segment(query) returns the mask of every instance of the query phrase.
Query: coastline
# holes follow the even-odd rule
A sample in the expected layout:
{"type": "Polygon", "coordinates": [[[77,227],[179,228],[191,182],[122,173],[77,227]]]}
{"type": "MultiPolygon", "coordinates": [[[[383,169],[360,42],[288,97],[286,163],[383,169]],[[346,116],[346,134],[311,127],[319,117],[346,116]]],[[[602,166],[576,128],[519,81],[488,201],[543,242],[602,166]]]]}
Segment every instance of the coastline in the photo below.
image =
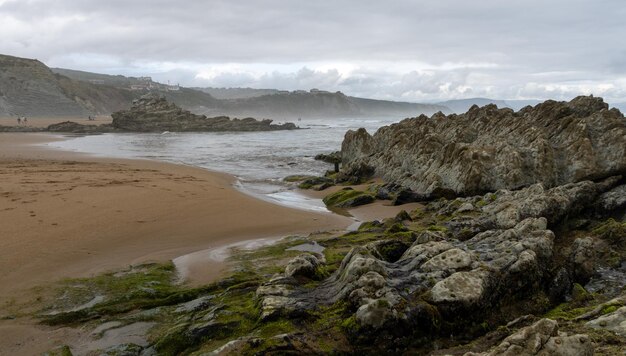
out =
{"type": "MultiPolygon", "coordinates": [[[[289,235],[305,235],[321,231],[341,231],[359,226],[359,221],[395,216],[398,211],[412,206],[392,207],[378,203],[349,210],[353,218],[329,212],[319,212],[288,207],[237,187],[235,176],[187,165],[144,159],[104,158],[81,153],[46,148],[43,143],[66,139],[57,134],[41,133],[1,133],[0,141],[0,221],[10,221],[0,225],[0,291],[0,317],[14,316],[15,309],[33,302],[40,292],[66,278],[90,277],[144,263],[173,261],[188,286],[197,286],[215,281],[226,274],[229,266],[225,257],[230,247],[254,248],[273,243],[289,235]]],[[[40,354],[57,345],[67,343],[82,344],[85,338],[84,331],[67,327],[48,327],[26,315],[0,321],[0,354],[40,354]]],[[[318,200],[340,187],[335,187],[323,192],[297,191],[307,197],[318,200]]]]}
{"type": "MultiPolygon", "coordinates": [[[[0,135],[0,162],[3,184],[0,194],[0,220],[12,222],[0,226],[0,270],[6,271],[0,278],[0,285],[12,287],[0,291],[0,304],[19,296],[27,289],[67,277],[85,277],[143,262],[167,261],[186,254],[257,238],[278,237],[294,234],[304,234],[319,230],[343,229],[352,223],[350,219],[328,213],[319,213],[289,208],[267,202],[241,192],[233,187],[234,176],[188,166],[145,160],[98,158],[67,151],[49,150],[35,144],[63,138],[55,135],[18,133],[0,135]]],[[[222,266],[217,264],[206,273],[218,278],[222,266]]]]}

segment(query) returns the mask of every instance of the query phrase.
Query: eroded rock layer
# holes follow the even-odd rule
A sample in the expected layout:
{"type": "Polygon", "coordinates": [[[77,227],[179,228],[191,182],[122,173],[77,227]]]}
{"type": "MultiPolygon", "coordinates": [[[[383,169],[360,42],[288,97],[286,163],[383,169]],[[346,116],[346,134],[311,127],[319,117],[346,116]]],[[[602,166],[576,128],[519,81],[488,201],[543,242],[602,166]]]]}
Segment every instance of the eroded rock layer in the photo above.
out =
{"type": "Polygon", "coordinates": [[[399,184],[425,196],[452,193],[459,195],[472,195],[500,189],[516,189],[541,182],[547,188],[589,179],[599,179],[626,172],[626,122],[622,113],[615,109],[610,110],[601,98],[581,96],[569,102],[547,101],[534,107],[526,107],[517,112],[488,105],[481,108],[474,106],[465,114],[448,116],[438,113],[429,118],[424,115],[381,128],[372,136],[363,129],[346,133],[342,146],[343,167],[339,178],[347,181],[373,174],[381,176],[387,181],[399,184]]]}

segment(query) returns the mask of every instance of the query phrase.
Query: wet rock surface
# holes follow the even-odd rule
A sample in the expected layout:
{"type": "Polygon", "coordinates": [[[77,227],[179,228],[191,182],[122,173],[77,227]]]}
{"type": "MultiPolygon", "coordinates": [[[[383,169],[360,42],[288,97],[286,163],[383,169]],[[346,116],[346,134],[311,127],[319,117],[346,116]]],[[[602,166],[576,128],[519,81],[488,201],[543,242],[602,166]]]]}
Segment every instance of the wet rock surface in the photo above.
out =
{"type": "Polygon", "coordinates": [[[626,169],[626,122],[623,115],[616,109],[609,109],[600,97],[578,97],[569,102],[547,101],[534,107],[526,107],[515,113],[510,109],[498,109],[494,104],[480,108],[474,105],[466,114],[445,116],[439,113],[429,118],[424,115],[381,128],[372,136],[363,129],[346,133],[341,150],[343,167],[338,177],[346,181],[369,174],[376,174],[386,180],[411,189],[419,195],[440,196],[446,192],[461,195],[469,195],[502,189],[516,189],[538,183],[548,188],[589,179],[596,179],[624,173],[626,169]]]}

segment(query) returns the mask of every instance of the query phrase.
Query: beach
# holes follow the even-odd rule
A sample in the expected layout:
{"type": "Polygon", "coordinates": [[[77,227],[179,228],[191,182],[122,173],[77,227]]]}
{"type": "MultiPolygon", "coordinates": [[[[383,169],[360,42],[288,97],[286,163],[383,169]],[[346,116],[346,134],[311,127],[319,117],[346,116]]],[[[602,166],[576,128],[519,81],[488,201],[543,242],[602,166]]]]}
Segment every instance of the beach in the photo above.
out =
{"type": "MultiPolygon", "coordinates": [[[[0,271],[0,285],[12,287],[1,289],[0,300],[18,297],[29,288],[67,277],[84,277],[149,261],[165,261],[195,251],[262,237],[277,237],[320,230],[342,229],[351,223],[350,219],[334,215],[292,209],[269,203],[241,193],[232,187],[234,180],[232,176],[191,167],[144,160],[102,159],[60,151],[49,151],[33,144],[60,138],[41,134],[2,134],[0,138],[0,178],[3,182],[0,193],[0,271]]],[[[219,276],[220,266],[206,270],[207,275],[219,276]]]]}
{"type": "MultiPolygon", "coordinates": [[[[343,230],[356,223],[354,219],[335,214],[295,209],[272,203],[244,193],[234,187],[236,180],[233,176],[190,166],[136,159],[101,158],[79,153],[48,148],[44,143],[66,139],[62,136],[42,133],[0,133],[0,268],[0,310],[3,316],[12,315],[16,306],[27,304],[36,297],[33,288],[51,286],[66,278],[88,277],[138,264],[191,258],[186,272],[190,285],[198,285],[216,280],[225,274],[227,265],[222,255],[230,246],[245,244],[252,246],[276,241],[285,236],[300,234],[304,236],[317,231],[343,230]],[[208,258],[212,251],[221,254],[221,258],[208,258]]],[[[84,337],[81,332],[70,328],[55,328],[38,325],[36,320],[22,317],[15,320],[0,320],[0,354],[39,354],[62,341],[77,340],[84,337]]],[[[357,220],[394,216],[401,208],[386,206],[378,203],[350,211],[357,220]]],[[[337,189],[336,187],[326,192],[305,191],[308,196],[319,198],[337,189]]]]}
{"type": "MultiPolygon", "coordinates": [[[[142,263],[168,261],[191,252],[226,246],[258,238],[278,238],[293,234],[306,234],[319,230],[342,229],[352,223],[351,219],[327,213],[317,213],[289,208],[267,202],[242,193],[233,187],[235,178],[229,175],[192,167],[146,160],[105,159],[64,151],[47,149],[42,143],[64,139],[54,134],[0,134],[0,272],[0,310],[3,316],[10,315],[13,306],[29,302],[34,296],[30,291],[35,287],[45,287],[66,278],[88,277],[142,263]]],[[[0,355],[39,354],[59,343],[84,337],[80,331],[69,328],[46,327],[29,318],[0,321],[0,355]]],[[[210,282],[224,274],[224,261],[210,260],[203,263],[203,271],[194,271],[202,282],[210,282]]]]}

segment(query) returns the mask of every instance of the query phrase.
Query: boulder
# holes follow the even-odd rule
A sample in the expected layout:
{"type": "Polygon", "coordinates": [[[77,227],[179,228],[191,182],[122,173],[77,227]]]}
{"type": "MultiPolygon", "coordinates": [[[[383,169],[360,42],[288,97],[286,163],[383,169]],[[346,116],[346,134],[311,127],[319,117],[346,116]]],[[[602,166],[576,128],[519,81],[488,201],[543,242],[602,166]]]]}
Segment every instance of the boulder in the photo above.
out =
{"type": "Polygon", "coordinates": [[[301,276],[310,278],[314,278],[316,273],[317,268],[325,262],[323,256],[317,257],[312,254],[308,253],[304,253],[296,257],[290,261],[287,265],[285,269],[285,275],[288,277],[292,277],[301,276]]]}

